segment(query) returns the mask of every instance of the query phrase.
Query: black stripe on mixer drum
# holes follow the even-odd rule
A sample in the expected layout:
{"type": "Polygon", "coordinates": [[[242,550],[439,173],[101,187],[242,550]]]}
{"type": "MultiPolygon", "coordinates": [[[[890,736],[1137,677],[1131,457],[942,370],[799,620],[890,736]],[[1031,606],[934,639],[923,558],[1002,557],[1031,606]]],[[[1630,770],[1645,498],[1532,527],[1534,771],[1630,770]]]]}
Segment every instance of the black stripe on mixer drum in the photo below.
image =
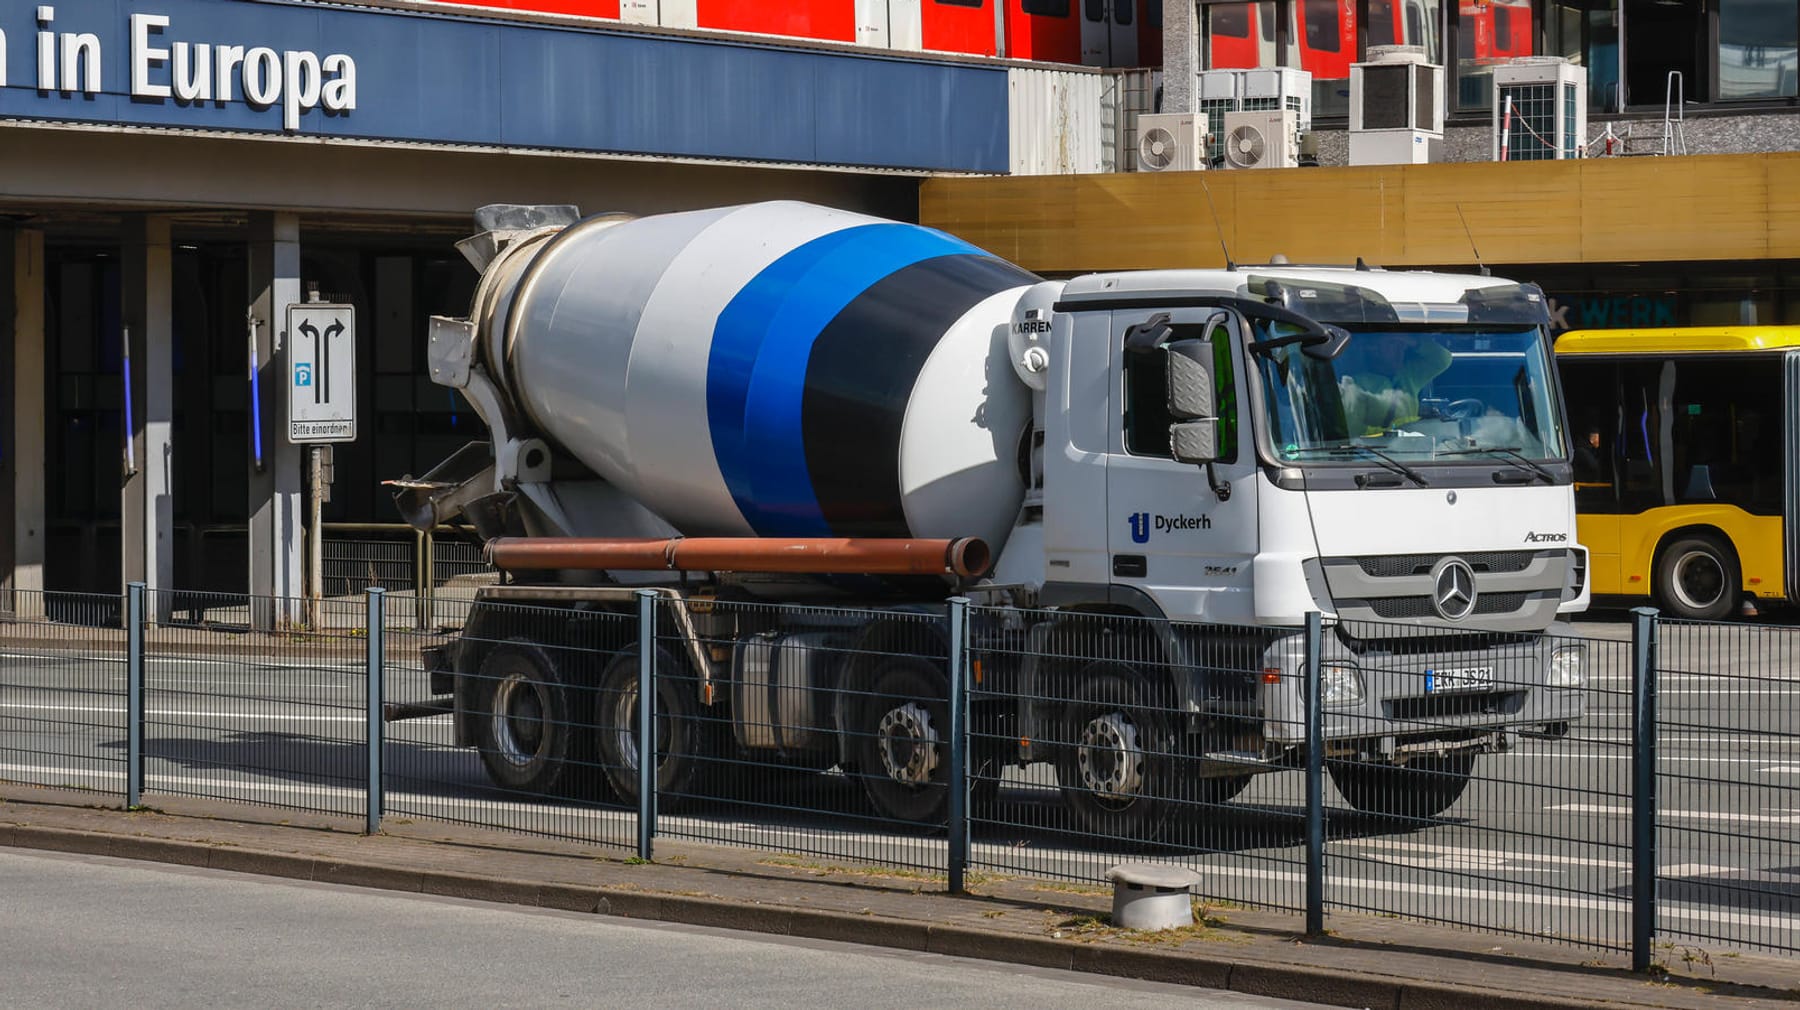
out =
{"type": "Polygon", "coordinates": [[[943,334],[978,302],[1000,291],[1038,282],[1037,277],[1003,261],[981,255],[951,255],[921,261],[889,275],[862,292],[833,319],[814,341],[809,357],[802,408],[802,427],[809,478],[824,518],[835,536],[900,537],[909,535],[902,508],[897,461],[902,423],[918,375],[943,334]]]}

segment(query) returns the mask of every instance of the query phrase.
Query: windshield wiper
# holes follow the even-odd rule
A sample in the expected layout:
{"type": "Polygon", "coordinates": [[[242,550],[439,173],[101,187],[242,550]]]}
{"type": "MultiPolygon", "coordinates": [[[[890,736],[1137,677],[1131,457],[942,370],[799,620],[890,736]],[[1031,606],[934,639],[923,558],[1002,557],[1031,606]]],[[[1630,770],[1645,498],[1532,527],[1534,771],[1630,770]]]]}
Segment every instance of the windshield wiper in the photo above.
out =
{"type": "Polygon", "coordinates": [[[1522,454],[1520,447],[1478,447],[1466,449],[1439,451],[1438,456],[1455,456],[1487,453],[1496,455],[1519,468],[1531,472],[1535,477],[1543,479],[1547,483],[1555,484],[1555,477],[1549,470],[1530,458],[1522,454]]]}
{"type": "Polygon", "coordinates": [[[1420,472],[1381,450],[1370,446],[1353,443],[1310,447],[1300,451],[1315,451],[1338,455],[1350,455],[1361,454],[1376,460],[1385,468],[1411,480],[1420,487],[1429,486],[1429,482],[1420,472]]]}

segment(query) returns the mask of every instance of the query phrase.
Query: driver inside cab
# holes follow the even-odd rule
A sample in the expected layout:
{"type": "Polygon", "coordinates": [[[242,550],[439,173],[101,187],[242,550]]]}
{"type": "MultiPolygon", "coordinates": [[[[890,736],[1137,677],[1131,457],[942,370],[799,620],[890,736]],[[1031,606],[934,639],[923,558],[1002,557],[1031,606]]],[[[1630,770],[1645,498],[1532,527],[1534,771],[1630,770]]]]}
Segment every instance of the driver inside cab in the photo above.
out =
{"type": "Polygon", "coordinates": [[[1420,395],[1427,385],[1450,366],[1453,354],[1427,335],[1400,332],[1364,335],[1351,342],[1351,349],[1362,351],[1360,363],[1352,365],[1338,380],[1348,435],[1354,437],[1378,434],[1420,419],[1420,395]]]}

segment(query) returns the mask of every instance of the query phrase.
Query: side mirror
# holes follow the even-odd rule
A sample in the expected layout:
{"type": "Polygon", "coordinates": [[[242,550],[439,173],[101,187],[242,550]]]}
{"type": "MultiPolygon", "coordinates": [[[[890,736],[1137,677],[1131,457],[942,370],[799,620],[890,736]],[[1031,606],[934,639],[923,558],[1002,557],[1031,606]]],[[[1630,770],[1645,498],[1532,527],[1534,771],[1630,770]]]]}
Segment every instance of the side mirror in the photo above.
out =
{"type": "Polygon", "coordinates": [[[1179,421],[1213,418],[1217,415],[1212,372],[1213,348],[1209,340],[1187,339],[1166,344],[1167,378],[1167,406],[1171,417],[1179,421]]]}
{"type": "Polygon", "coordinates": [[[1215,462],[1220,456],[1218,449],[1218,426],[1216,417],[1172,423],[1169,430],[1171,456],[1178,462],[1186,464],[1207,464],[1215,462]]]}

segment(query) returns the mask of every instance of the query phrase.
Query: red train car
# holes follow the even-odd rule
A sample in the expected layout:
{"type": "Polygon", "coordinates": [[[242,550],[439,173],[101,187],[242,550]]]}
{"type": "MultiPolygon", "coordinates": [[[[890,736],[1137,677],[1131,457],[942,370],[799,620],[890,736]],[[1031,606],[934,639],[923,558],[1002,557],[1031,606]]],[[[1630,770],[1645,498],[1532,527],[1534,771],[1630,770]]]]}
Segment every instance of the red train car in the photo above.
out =
{"type": "Polygon", "coordinates": [[[779,4],[760,0],[550,0],[436,0],[447,5],[589,17],[603,20],[867,45],[880,48],[979,55],[1003,54],[1016,59],[1116,67],[1161,65],[1162,0],[788,0],[779,4]],[[1003,47],[996,47],[996,27],[1004,25],[1003,47]],[[995,4],[1005,4],[997,18],[995,4]]]}
{"type": "Polygon", "coordinates": [[[1458,7],[1460,30],[1459,43],[1460,55],[1467,60],[1493,62],[1523,56],[1534,55],[1534,23],[1529,0],[1465,0],[1458,7]]]}

